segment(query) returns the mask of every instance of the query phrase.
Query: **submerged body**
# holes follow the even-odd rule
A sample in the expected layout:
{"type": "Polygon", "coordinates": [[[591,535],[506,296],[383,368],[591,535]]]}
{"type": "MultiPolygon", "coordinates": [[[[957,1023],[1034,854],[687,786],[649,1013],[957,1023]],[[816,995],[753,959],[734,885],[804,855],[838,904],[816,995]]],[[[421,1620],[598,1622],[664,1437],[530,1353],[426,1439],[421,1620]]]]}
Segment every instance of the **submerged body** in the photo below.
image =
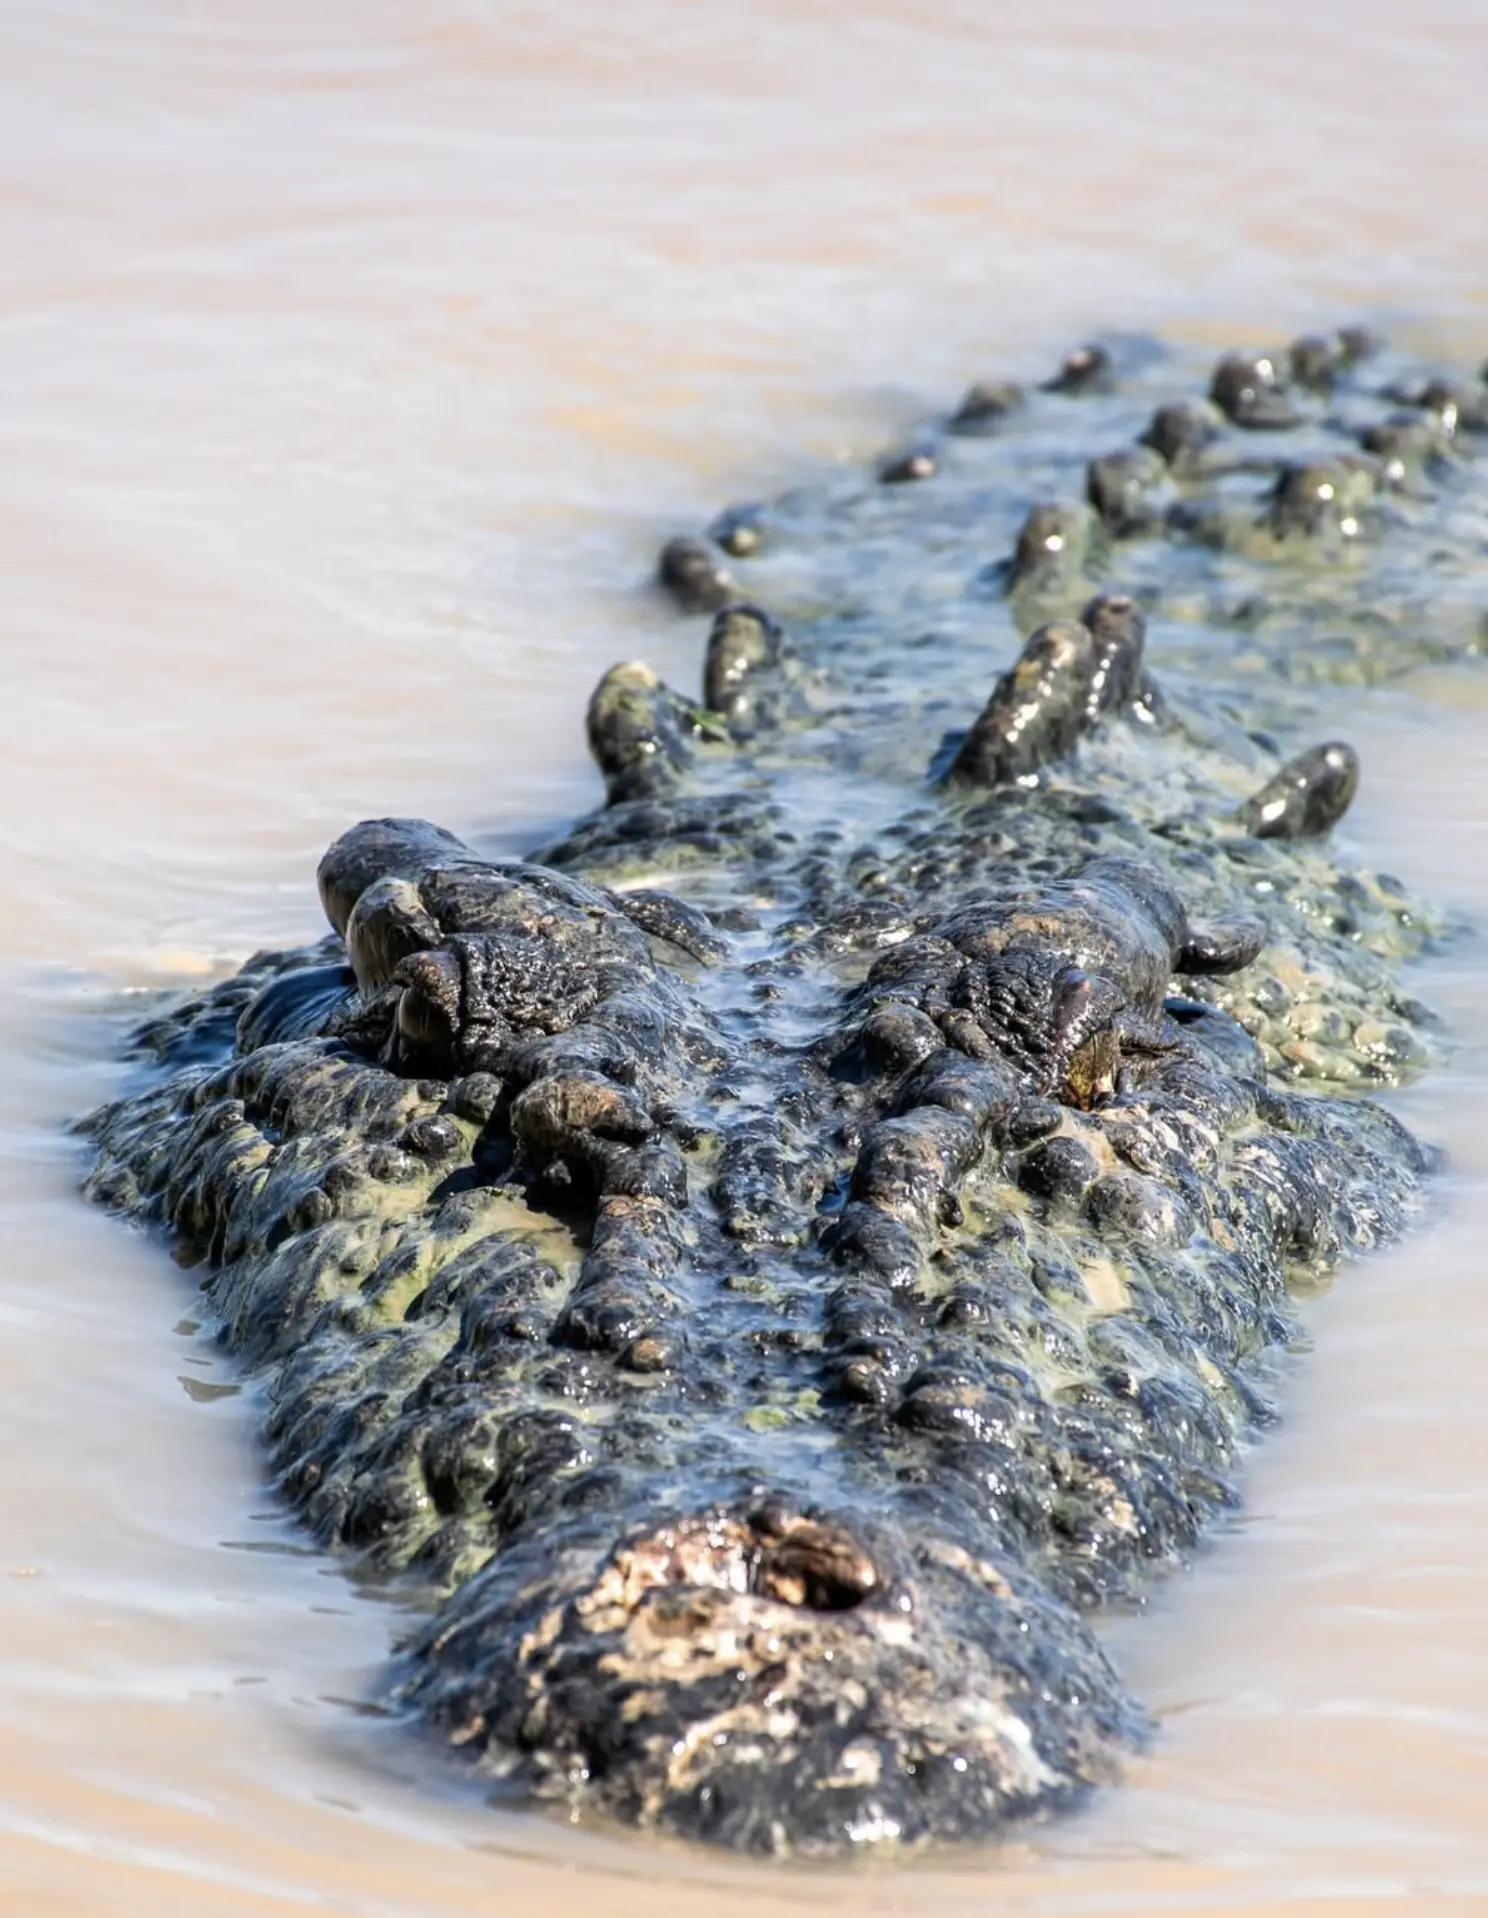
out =
{"type": "Polygon", "coordinates": [[[1101,1650],[1090,1616],[1181,1556],[1234,1497],[1236,1453],[1267,1416],[1266,1373],[1293,1333],[1289,1284],[1401,1228],[1428,1157],[1362,1090],[1416,1069],[1423,1016],[1396,976],[1423,923],[1392,882],[1341,868],[1321,841],[1352,798],[1359,766],[1341,741],[1280,757],[1290,678],[1307,679],[1318,606],[1370,608],[1359,674],[1410,664],[1415,622],[1380,615],[1391,526],[1315,509],[1367,456],[1330,445],[1289,460],[1287,435],[1310,430],[1355,446],[1384,409],[1357,385],[1358,425],[1317,409],[1346,407],[1358,355],[1310,342],[1294,403],[1277,362],[1226,361],[1212,395],[1239,435],[1161,393],[1142,459],[1101,469],[1107,520],[1020,491],[1042,408],[1120,408],[1120,368],[1104,349],[1081,349],[1038,398],[989,387],[921,473],[890,462],[867,487],[726,515],[715,529],[757,606],[704,541],[673,542],[660,580],[690,611],[718,609],[696,704],[633,663],[606,675],[588,716],[610,803],[536,860],[493,862],[424,821],[368,821],[335,843],[319,872],[332,937],[320,949],[266,957],[151,1027],[152,1083],[93,1119],[95,1198],[170,1229],[198,1261],[225,1339],[267,1375],[275,1471],[314,1531],[426,1602],[399,1694],[493,1772],[571,1806],[759,1852],[818,1852],[979,1836],[1112,1777],[1146,1721],[1101,1650]],[[1205,654],[1205,685],[1148,671],[1143,613],[1268,594],[1233,630],[1274,672],[1205,654]],[[914,580],[929,551],[966,559],[926,641],[914,580]],[[976,548],[989,496],[1027,513],[1004,568],[976,548]],[[1140,509],[1152,462],[1167,507],[1140,509]]]}

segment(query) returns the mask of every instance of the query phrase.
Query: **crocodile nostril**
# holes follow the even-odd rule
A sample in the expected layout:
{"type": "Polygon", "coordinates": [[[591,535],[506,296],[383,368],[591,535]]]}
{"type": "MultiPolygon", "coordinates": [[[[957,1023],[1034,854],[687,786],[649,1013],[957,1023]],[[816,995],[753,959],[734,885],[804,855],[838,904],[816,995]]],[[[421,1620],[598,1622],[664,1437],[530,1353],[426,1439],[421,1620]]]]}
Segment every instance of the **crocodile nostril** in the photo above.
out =
{"type": "Polygon", "coordinates": [[[852,1534],[840,1527],[803,1521],[764,1549],[755,1568],[752,1583],[754,1591],[790,1605],[824,1611],[841,1611],[853,1608],[878,1588],[880,1579],[872,1558],[852,1534]]]}

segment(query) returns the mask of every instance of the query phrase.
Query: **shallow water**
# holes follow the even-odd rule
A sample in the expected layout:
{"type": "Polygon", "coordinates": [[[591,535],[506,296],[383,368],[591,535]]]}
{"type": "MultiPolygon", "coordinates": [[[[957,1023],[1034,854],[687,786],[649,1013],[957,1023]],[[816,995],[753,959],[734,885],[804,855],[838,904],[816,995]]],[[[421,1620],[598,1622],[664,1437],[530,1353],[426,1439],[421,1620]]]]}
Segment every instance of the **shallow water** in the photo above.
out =
{"type": "MultiPolygon", "coordinates": [[[[363,812],[423,812],[495,844],[527,844],[598,797],[581,745],[581,700],[603,666],[638,652],[690,684],[696,635],[638,589],[659,534],[881,441],[976,374],[1036,373],[1093,325],[1147,326],[1220,345],[1363,314],[1450,354],[1488,351],[1481,84],[1488,32],[1477,4],[1332,8],[922,4],[633,5],[205,6],[14,1],[0,12],[0,637],[7,692],[0,718],[0,1048],[0,1520],[0,1908],[9,1913],[384,1914],[689,1909],[1106,1913],[1488,1911],[1488,1398],[1487,976],[1474,940],[1420,974],[1457,1036],[1453,1061],[1398,1105],[1453,1155],[1432,1227],[1344,1277],[1313,1314],[1317,1351],[1296,1371],[1285,1429],[1256,1454],[1244,1521],[1116,1637],[1133,1684],[1165,1717],[1158,1750],[1087,1816],[998,1853],[866,1874],[773,1872],[490,1811],[459,1777],[364,1711],[397,1619],[304,1545],[262,1487],[253,1395],[190,1329],[190,1277],[73,1198],[77,1161],[57,1125],[116,1083],[103,1009],[120,988],[182,979],[317,929],[310,875],[324,841],[363,812]]],[[[1357,699],[1351,727],[1369,772],[1351,841],[1418,888],[1488,916],[1488,682],[1467,667],[1357,699]]]]}

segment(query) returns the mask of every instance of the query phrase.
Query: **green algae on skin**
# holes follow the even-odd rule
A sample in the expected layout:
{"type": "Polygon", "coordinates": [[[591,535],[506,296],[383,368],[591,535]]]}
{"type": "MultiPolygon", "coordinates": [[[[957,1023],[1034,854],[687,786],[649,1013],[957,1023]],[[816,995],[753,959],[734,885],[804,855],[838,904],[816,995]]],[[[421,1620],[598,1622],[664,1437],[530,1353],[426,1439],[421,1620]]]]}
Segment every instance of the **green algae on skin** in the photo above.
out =
{"type": "Polygon", "coordinates": [[[1433,1027],[1400,972],[1442,929],[1395,881],[1350,864],[1331,843],[1360,771],[1323,710],[1329,683],[1380,684],[1481,639],[1474,591],[1488,499],[1471,440],[1488,407],[1341,334],[1224,362],[1209,382],[1160,355],[1129,376],[1117,348],[1082,347],[1036,395],[986,383],[907,455],[723,517],[664,550],[658,583],[686,613],[712,616],[694,700],[633,661],[604,676],[587,717],[608,803],[534,861],[490,861],[426,822],[365,821],[329,849],[319,875],[333,937],[305,951],[265,956],[147,1027],[141,1089],[92,1117],[94,1199],[166,1230],[202,1277],[222,1337],[264,1380],[276,1478],[315,1535],[424,1606],[395,1694],[495,1779],[567,1808],[759,1853],[825,1855],[982,1838],[1112,1780],[1149,1725],[1091,1629],[1101,1607],[1133,1600],[1235,1503],[1242,1449],[1272,1417],[1266,1382],[1296,1333],[1296,1297],[1408,1223],[1431,1155],[1363,1091],[1399,1084],[1430,1062],[1433,1027]]]}

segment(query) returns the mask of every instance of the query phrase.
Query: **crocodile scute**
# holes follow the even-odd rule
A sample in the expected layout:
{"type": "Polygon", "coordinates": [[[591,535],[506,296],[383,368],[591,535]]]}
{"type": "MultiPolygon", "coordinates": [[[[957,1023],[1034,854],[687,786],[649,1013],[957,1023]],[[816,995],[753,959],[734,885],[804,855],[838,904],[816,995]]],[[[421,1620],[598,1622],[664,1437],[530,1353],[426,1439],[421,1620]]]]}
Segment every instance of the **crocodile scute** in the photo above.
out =
{"type": "Polygon", "coordinates": [[[397,1702],[507,1789],[580,1813],[766,1855],[828,1856],[986,1838],[1113,1782],[1152,1727],[1102,1645],[1100,1616],[1188,1557],[1238,1497],[1246,1448],[1268,1423],[1310,1284],[1408,1225],[1433,1158],[1377,1098],[1430,1061],[1435,1027],[1401,973],[1444,930],[1428,910],[1334,846],[1360,778],[1359,756],[1319,720],[1330,682],[1380,683],[1482,637],[1445,529],[1479,480],[1454,399],[1452,460],[1401,480],[1369,445],[1407,376],[1357,331],[1223,360],[1206,389],[1153,351],[1129,372],[1120,339],[1083,348],[1036,389],[988,383],[929,435],[914,486],[875,462],[668,544],[657,576],[679,609],[711,620],[694,700],[631,661],[603,678],[586,719],[607,802],[542,853],[494,858],[424,820],[365,820],[330,846],[317,875],[330,933],[161,1010],[138,1034],[135,1086],[89,1119],[91,1198],[167,1234],[198,1272],[218,1336],[264,1383],[273,1476],[314,1537],[396,1588],[418,1619],[388,1682],[397,1702]]]}

